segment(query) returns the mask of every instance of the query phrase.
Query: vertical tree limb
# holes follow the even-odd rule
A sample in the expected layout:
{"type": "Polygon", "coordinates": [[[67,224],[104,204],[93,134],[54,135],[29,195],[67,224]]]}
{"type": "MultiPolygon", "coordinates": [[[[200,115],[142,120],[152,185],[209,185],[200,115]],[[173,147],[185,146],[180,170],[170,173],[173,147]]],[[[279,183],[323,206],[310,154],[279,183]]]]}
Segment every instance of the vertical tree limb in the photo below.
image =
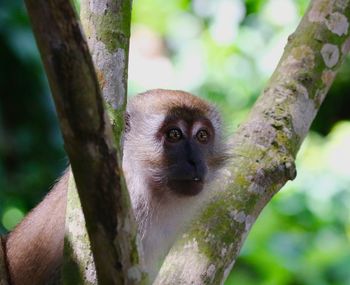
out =
{"type": "Polygon", "coordinates": [[[64,253],[63,276],[63,284],[76,284],[93,285],[97,283],[96,269],[91,249],[91,245],[87,231],[85,221],[75,183],[74,178],[71,172],[69,172],[68,188],[67,195],[66,226],[64,253]]]}
{"type": "Polygon", "coordinates": [[[6,260],[5,254],[3,248],[3,244],[4,244],[1,235],[0,238],[0,285],[8,285],[9,283],[7,271],[6,260]]]}
{"type": "Polygon", "coordinates": [[[115,135],[119,137],[123,123],[123,110],[125,109],[127,93],[128,65],[130,30],[132,1],[112,0],[98,1],[100,0],[82,0],[80,16],[82,24],[88,43],[102,91],[115,132],[115,135]],[[119,130],[115,129],[119,126],[119,130]]]}
{"type": "Polygon", "coordinates": [[[168,255],[155,284],[218,284],[223,283],[234,264],[244,241],[251,227],[261,211],[275,193],[289,180],[295,177],[294,158],[338,70],[350,48],[349,26],[350,14],[350,0],[314,0],[311,4],[295,33],[290,36],[282,58],[267,87],[254,106],[247,121],[239,128],[232,141],[232,160],[221,181],[216,186],[219,190],[197,220],[176,244],[168,255]]]}
{"type": "Polygon", "coordinates": [[[81,32],[77,18],[69,1],[59,0],[26,0],[26,4],[54,98],[67,153],[70,159],[86,222],[97,271],[98,284],[133,284],[141,278],[137,255],[134,224],[127,196],[121,190],[121,170],[117,152],[114,146],[114,138],[111,126],[105,112],[98,82],[86,42],[81,32]]]}

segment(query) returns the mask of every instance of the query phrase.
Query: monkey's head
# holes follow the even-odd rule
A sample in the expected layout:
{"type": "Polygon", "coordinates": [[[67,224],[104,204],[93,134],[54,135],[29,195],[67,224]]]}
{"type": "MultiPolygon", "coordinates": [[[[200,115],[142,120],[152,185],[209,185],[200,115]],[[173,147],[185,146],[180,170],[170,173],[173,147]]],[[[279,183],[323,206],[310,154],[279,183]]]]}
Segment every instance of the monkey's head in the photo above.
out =
{"type": "Polygon", "coordinates": [[[153,195],[162,196],[167,192],[174,193],[178,196],[194,196],[202,191],[206,183],[213,179],[216,172],[223,164],[226,158],[221,135],[221,120],[216,108],[205,101],[186,92],[156,89],[136,96],[128,102],[124,140],[124,151],[123,166],[128,183],[134,184],[127,187],[138,188],[135,184],[142,183],[150,189],[153,195]]]}

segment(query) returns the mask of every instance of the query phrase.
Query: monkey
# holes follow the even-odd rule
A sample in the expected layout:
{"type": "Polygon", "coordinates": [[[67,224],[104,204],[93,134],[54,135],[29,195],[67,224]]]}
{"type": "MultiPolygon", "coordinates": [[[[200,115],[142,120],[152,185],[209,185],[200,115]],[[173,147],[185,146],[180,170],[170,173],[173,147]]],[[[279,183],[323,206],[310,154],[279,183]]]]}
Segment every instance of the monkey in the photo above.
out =
{"type": "MultiPolygon", "coordinates": [[[[202,99],[184,91],[156,89],[135,96],[128,102],[125,119],[125,125],[122,141],[123,154],[122,167],[136,220],[141,244],[142,260],[151,281],[155,278],[161,264],[173,243],[193,218],[210,193],[210,185],[218,175],[228,158],[225,144],[223,140],[220,114],[214,106],[202,99]]],[[[68,173],[66,173],[47,196],[9,235],[5,245],[8,267],[11,281],[13,285],[47,284],[62,262],[68,173]]]]}
{"type": "Polygon", "coordinates": [[[186,92],[157,89],[138,95],[131,101],[127,108],[126,128],[124,133],[123,162],[123,169],[140,234],[144,260],[151,280],[154,278],[164,257],[173,243],[194,215],[209,191],[210,183],[218,175],[218,171],[222,168],[227,157],[226,151],[221,132],[221,119],[217,109],[205,101],[186,92]]]}

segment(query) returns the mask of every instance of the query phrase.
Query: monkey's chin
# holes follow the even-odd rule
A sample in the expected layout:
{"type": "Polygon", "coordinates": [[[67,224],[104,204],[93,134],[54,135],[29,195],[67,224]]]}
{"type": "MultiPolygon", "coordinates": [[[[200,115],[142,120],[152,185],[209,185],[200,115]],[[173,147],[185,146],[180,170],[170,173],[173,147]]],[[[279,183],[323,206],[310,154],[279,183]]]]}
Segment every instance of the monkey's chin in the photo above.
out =
{"type": "Polygon", "coordinates": [[[180,196],[194,196],[198,194],[203,190],[204,182],[201,180],[170,180],[169,182],[168,180],[168,185],[169,189],[180,196]]]}

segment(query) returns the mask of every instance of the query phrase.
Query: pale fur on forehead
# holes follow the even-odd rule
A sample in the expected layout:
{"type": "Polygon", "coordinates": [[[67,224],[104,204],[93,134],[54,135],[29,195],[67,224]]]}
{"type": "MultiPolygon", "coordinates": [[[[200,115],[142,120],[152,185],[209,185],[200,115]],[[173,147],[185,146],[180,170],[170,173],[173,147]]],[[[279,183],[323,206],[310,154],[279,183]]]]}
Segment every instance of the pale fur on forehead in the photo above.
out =
{"type": "Polygon", "coordinates": [[[202,99],[187,92],[177,90],[153,89],[140,94],[132,98],[128,104],[127,111],[132,114],[136,111],[145,114],[167,114],[171,109],[179,107],[186,107],[190,109],[197,109],[204,113],[202,114],[213,122],[216,127],[221,125],[221,121],[220,116],[218,112],[214,106],[202,99]]]}

